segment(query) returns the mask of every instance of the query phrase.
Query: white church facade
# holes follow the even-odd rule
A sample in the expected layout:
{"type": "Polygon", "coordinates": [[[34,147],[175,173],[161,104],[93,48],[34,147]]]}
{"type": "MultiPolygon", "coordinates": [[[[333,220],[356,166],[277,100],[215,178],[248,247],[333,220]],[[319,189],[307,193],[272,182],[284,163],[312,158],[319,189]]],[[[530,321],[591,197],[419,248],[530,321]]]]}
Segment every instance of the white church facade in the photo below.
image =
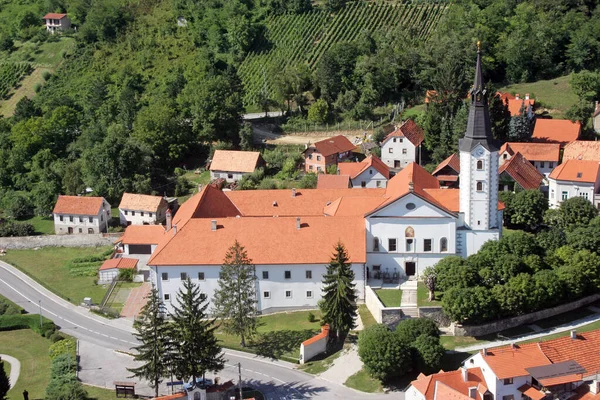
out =
{"type": "MultiPolygon", "coordinates": [[[[148,232],[145,242],[157,243],[147,264],[150,269],[150,280],[157,288],[168,310],[184,280],[191,277],[210,300],[218,286],[219,271],[226,253],[236,240],[243,246],[255,266],[257,280],[256,289],[259,311],[316,306],[321,297],[321,282],[336,243],[341,242],[346,247],[355,277],[356,290],[359,300],[364,300],[365,287],[374,279],[392,278],[397,282],[406,279],[418,279],[424,269],[451,255],[468,256],[477,252],[486,241],[499,239],[502,226],[502,204],[498,202],[498,145],[492,137],[481,71],[481,60],[478,54],[475,83],[471,93],[471,107],[465,136],[459,143],[461,171],[459,188],[442,188],[437,178],[415,163],[409,164],[389,180],[386,188],[261,190],[223,192],[208,185],[182,205],[172,221],[168,217],[165,230],[148,232]]],[[[129,240],[136,241],[135,237],[126,233],[120,246],[126,254],[129,240]]]]}

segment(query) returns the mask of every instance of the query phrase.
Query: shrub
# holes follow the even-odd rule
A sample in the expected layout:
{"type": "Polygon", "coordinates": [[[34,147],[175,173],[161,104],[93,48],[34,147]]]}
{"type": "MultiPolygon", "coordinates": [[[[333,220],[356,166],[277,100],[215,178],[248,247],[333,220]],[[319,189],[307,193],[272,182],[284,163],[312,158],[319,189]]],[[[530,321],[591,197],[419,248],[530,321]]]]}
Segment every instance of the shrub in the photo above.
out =
{"type": "Polygon", "coordinates": [[[408,343],[414,342],[419,336],[424,335],[436,338],[439,338],[439,330],[434,321],[426,318],[413,318],[401,321],[397,326],[395,332],[400,338],[408,343]]]}
{"type": "Polygon", "coordinates": [[[444,347],[439,343],[439,338],[424,334],[417,337],[413,344],[413,364],[418,371],[427,374],[439,371],[445,351],[444,347]]]}
{"type": "Polygon", "coordinates": [[[312,323],[316,321],[316,319],[315,315],[311,312],[309,312],[308,315],[308,321],[312,323]]]}
{"type": "Polygon", "coordinates": [[[48,81],[52,75],[50,72],[51,71],[44,71],[42,74],[42,76],[44,80],[44,81],[48,81]]]}
{"type": "Polygon", "coordinates": [[[46,331],[51,330],[56,330],[56,327],[52,321],[44,317],[42,319],[42,325],[40,328],[40,319],[39,314],[22,314],[18,315],[0,315],[0,331],[8,331],[22,329],[30,329],[43,336],[46,331]]]}
{"type": "Polygon", "coordinates": [[[76,344],[75,339],[70,338],[70,339],[59,340],[51,345],[49,349],[49,355],[52,360],[60,356],[64,356],[66,354],[70,354],[74,359],[76,350],[76,344]]]}
{"type": "Polygon", "coordinates": [[[132,282],[134,277],[134,269],[120,269],[119,272],[119,280],[123,281],[132,282]]]}
{"type": "Polygon", "coordinates": [[[42,85],[40,83],[36,83],[34,86],[34,91],[35,93],[39,93],[41,91],[42,85]]]}
{"type": "Polygon", "coordinates": [[[391,378],[404,375],[410,368],[412,362],[410,348],[405,342],[399,339],[398,335],[392,332],[384,325],[379,324],[371,326],[360,332],[358,342],[358,352],[360,357],[363,362],[368,373],[373,377],[380,380],[387,380],[391,378]]]}

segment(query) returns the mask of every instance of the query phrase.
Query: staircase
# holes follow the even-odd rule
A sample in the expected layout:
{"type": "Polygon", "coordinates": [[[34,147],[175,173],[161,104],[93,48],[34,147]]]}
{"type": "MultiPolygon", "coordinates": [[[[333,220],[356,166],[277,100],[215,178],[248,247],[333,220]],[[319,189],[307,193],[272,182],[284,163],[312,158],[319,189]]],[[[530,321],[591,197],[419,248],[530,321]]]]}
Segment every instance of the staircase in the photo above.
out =
{"type": "Polygon", "coordinates": [[[419,318],[419,313],[417,305],[417,286],[418,282],[415,280],[407,280],[399,286],[402,291],[401,308],[405,318],[419,318]]]}

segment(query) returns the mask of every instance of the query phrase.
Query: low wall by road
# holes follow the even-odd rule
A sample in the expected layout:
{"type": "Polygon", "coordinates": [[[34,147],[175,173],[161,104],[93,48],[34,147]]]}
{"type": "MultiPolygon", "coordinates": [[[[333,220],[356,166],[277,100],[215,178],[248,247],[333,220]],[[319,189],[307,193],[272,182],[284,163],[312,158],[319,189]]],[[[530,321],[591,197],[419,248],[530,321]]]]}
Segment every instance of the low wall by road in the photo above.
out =
{"type": "Polygon", "coordinates": [[[401,307],[385,307],[375,292],[370,286],[366,286],[365,293],[365,304],[377,322],[382,323],[393,329],[402,319],[404,315],[401,307]]]}
{"type": "Polygon", "coordinates": [[[115,242],[116,237],[112,235],[94,234],[87,234],[85,235],[44,235],[36,236],[14,237],[4,237],[0,238],[0,249],[25,249],[43,247],[90,247],[111,245],[115,242]]]}
{"type": "Polygon", "coordinates": [[[315,336],[301,343],[300,352],[300,363],[303,364],[318,355],[326,351],[329,333],[329,325],[327,324],[321,327],[321,332],[315,336]]]}
{"type": "Polygon", "coordinates": [[[455,336],[481,336],[505,330],[525,324],[530,324],[542,319],[547,318],[583,307],[596,301],[600,300],[600,294],[595,294],[572,302],[549,308],[531,313],[478,325],[467,325],[453,324],[451,328],[455,336]]]}

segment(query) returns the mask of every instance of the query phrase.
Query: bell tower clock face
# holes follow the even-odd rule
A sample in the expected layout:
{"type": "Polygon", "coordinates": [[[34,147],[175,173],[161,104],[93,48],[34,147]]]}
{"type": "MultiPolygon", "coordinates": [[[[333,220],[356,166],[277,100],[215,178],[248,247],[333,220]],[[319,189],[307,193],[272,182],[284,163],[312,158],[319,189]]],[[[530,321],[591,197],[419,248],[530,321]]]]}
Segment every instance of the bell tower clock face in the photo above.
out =
{"type": "Polygon", "coordinates": [[[482,156],[484,153],[484,149],[480,147],[476,150],[476,155],[478,156],[482,156]]]}

